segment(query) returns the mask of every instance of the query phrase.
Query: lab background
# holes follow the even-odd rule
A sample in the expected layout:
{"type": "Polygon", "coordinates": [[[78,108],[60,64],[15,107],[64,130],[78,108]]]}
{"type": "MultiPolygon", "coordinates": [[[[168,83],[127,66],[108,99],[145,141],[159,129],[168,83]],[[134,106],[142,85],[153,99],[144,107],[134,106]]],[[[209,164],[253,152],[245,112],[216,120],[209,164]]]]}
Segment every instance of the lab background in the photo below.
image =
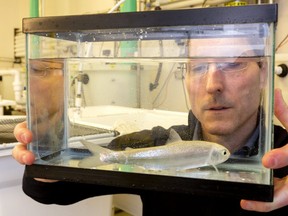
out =
{"type": "MultiPolygon", "coordinates": [[[[0,53],[0,166],[0,216],[28,215],[35,216],[40,214],[44,216],[57,215],[77,216],[75,215],[100,216],[107,216],[116,215],[115,209],[121,209],[129,215],[140,216],[142,205],[139,196],[126,194],[120,195],[114,195],[91,198],[69,206],[46,205],[40,204],[32,200],[22,192],[21,183],[23,171],[24,167],[15,162],[11,155],[11,151],[15,143],[12,132],[15,123],[25,120],[25,108],[26,104],[25,89],[25,37],[21,32],[22,22],[22,18],[31,16],[32,11],[31,6],[35,1],[25,0],[9,0],[11,1],[0,0],[1,5],[0,10],[0,24],[1,28],[0,53]]],[[[106,13],[114,7],[120,1],[110,0],[83,0],[79,1],[75,0],[39,0],[39,16],[52,16],[84,14],[106,13]]],[[[256,3],[279,3],[278,15],[279,13],[276,35],[276,53],[275,66],[282,64],[288,65],[288,57],[287,28],[284,27],[288,18],[288,2],[284,0],[276,1],[245,1],[256,3]]],[[[162,104],[159,104],[157,108],[164,109],[168,108],[177,112],[187,112],[187,105],[183,96],[183,89],[181,79],[181,74],[176,68],[172,72],[172,76],[167,80],[159,80],[159,86],[170,85],[179,86],[179,92],[167,92],[162,104]],[[179,98],[179,103],[175,103],[175,98],[179,98]]],[[[192,0],[172,1],[174,0],[146,1],[137,1],[139,10],[154,10],[158,2],[163,9],[174,9],[187,8],[190,6],[201,7],[204,1],[206,7],[220,5],[226,1],[211,1],[192,0]]],[[[121,83],[129,84],[133,85],[133,79],[123,77],[111,77],[109,83],[103,83],[101,80],[94,85],[97,92],[96,86],[109,86],[110,90],[118,89],[121,83]],[[130,84],[128,80],[132,80],[130,84]]],[[[131,101],[121,101],[117,95],[107,93],[101,100],[108,100],[114,105],[125,103],[138,104],[145,104],[145,101],[134,101],[134,97],[130,97],[131,101]]],[[[288,104],[288,76],[282,78],[275,74],[275,87],[281,88],[286,101],[288,104]]],[[[93,95],[87,95],[86,99],[89,106],[89,97],[93,97],[93,95]]],[[[167,69],[162,73],[170,73],[171,71],[167,69]]],[[[275,119],[276,125],[280,123],[275,119]]],[[[116,8],[114,12],[118,12],[116,8]]],[[[92,88],[89,92],[93,92],[92,88]]]]}

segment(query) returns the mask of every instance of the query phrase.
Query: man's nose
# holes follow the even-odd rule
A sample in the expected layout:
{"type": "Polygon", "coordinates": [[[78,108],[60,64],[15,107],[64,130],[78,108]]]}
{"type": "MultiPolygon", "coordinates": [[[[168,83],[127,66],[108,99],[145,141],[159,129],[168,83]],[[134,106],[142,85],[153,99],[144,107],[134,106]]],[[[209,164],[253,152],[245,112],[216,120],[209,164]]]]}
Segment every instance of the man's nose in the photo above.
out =
{"type": "Polygon", "coordinates": [[[214,63],[210,63],[208,69],[206,76],[206,91],[209,93],[222,92],[224,88],[224,82],[225,76],[224,78],[222,71],[216,66],[218,65],[214,63]]]}

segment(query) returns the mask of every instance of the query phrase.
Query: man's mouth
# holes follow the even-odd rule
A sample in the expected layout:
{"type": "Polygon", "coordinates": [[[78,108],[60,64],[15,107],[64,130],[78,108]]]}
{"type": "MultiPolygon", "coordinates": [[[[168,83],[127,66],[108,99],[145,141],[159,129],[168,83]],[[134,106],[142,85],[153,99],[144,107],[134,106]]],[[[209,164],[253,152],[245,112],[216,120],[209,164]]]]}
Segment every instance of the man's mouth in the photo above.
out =
{"type": "Polygon", "coordinates": [[[221,110],[225,110],[229,108],[227,107],[220,106],[218,107],[212,107],[207,110],[211,110],[214,111],[215,110],[216,111],[221,110]]]}
{"type": "Polygon", "coordinates": [[[204,110],[208,111],[212,111],[217,112],[226,111],[232,108],[230,107],[232,106],[220,105],[209,105],[211,106],[207,105],[209,106],[204,107],[204,110]]]}

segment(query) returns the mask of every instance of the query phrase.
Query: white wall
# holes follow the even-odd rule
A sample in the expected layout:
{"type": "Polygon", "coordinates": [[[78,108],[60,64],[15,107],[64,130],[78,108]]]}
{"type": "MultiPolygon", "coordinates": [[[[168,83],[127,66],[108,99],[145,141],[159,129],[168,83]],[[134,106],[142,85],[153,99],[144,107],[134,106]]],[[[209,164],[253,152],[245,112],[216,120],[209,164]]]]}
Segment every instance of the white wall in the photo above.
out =
{"type": "MultiPolygon", "coordinates": [[[[25,16],[28,16],[29,12],[29,3],[28,5],[29,0],[10,0],[8,1],[4,0],[0,0],[0,30],[1,34],[0,39],[0,59],[6,57],[4,58],[8,58],[12,59],[14,55],[13,50],[13,38],[14,28],[18,28],[21,29],[21,18],[25,16]],[[26,4],[23,3],[26,2],[26,4]]],[[[11,66],[11,64],[5,63],[2,61],[0,61],[0,67],[11,66]]]]}
{"type": "MultiPolygon", "coordinates": [[[[13,43],[14,45],[14,28],[18,28],[21,29],[21,23],[22,17],[28,16],[29,12],[29,3],[28,5],[29,0],[22,0],[24,1],[16,0],[11,0],[7,1],[3,0],[0,0],[0,59],[0,69],[12,68],[13,65],[14,49],[13,43]]],[[[12,86],[13,78],[12,76],[3,76],[3,80],[0,84],[0,94],[6,99],[14,99],[14,94],[12,86]]],[[[17,67],[22,67],[18,65],[17,67]]]]}

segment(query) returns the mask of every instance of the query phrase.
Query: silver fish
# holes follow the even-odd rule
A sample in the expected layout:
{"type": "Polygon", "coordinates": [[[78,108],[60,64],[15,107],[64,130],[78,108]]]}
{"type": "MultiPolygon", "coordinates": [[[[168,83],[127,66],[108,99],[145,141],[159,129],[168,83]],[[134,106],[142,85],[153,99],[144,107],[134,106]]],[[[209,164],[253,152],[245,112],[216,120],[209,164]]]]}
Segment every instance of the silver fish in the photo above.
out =
{"type": "Polygon", "coordinates": [[[167,143],[163,146],[133,149],[129,148],[124,151],[113,151],[88,141],[82,139],[81,143],[89,149],[94,155],[93,157],[98,156],[101,162],[135,165],[152,170],[164,170],[168,169],[175,170],[182,170],[212,165],[215,169],[215,165],[225,162],[229,158],[230,154],[229,150],[223,146],[217,143],[202,141],[186,141],[182,140],[175,130],[172,129],[167,143]]]}

